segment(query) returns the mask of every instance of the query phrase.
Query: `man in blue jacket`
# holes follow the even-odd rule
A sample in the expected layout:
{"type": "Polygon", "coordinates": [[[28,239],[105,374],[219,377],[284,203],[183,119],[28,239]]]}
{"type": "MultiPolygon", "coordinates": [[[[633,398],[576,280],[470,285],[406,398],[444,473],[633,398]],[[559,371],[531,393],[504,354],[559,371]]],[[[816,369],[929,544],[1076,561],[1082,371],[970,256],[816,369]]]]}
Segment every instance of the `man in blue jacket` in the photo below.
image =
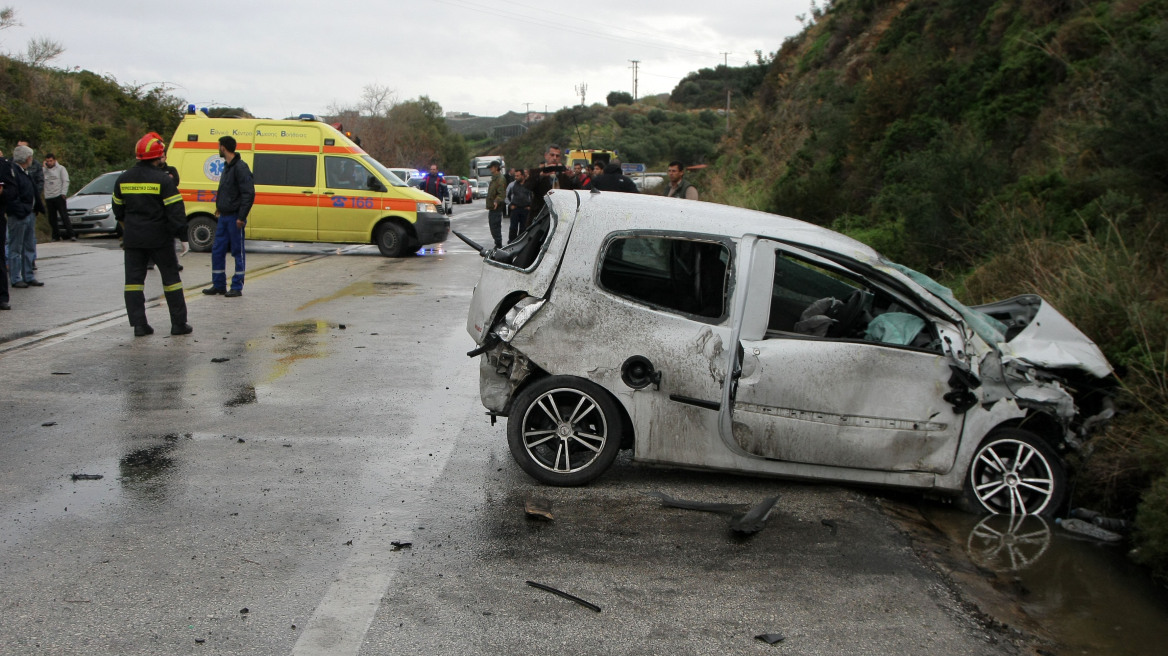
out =
{"type": "Polygon", "coordinates": [[[236,153],[237,142],[233,137],[225,136],[219,139],[219,151],[226,164],[220,177],[216,198],[216,213],[218,220],[211,253],[212,276],[212,286],[202,291],[207,295],[222,294],[226,297],[241,297],[245,273],[245,257],[243,231],[255,197],[253,178],[249,167],[236,153]],[[226,288],[225,255],[229,249],[234,259],[234,270],[230,289],[226,288]]]}

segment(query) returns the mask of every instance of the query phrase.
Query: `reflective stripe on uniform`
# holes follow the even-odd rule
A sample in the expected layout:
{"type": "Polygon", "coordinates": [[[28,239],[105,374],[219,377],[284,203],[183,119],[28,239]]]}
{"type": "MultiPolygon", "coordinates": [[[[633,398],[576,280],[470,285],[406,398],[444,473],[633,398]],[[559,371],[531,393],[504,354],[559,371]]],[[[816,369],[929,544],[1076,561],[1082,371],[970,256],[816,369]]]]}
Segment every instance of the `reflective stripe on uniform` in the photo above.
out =
{"type": "Polygon", "coordinates": [[[159,194],[161,190],[160,184],[156,183],[127,183],[119,184],[119,189],[122,195],[131,194],[159,194]]]}
{"type": "Polygon", "coordinates": [[[122,200],[118,197],[117,196],[113,196],[112,198],[112,202],[117,205],[120,205],[124,204],[122,200]]]}
{"type": "Polygon", "coordinates": [[[164,286],[163,289],[164,292],[170,292],[183,289],[183,284],[180,280],[180,282],[170,285],[164,286]]]}
{"type": "Polygon", "coordinates": [[[138,284],[134,285],[128,284],[125,287],[125,291],[144,291],[144,284],[138,284]]]}
{"type": "Polygon", "coordinates": [[[225,273],[225,270],[212,270],[212,274],[221,273],[225,273]]]}
{"type": "Polygon", "coordinates": [[[164,205],[169,205],[177,202],[181,202],[182,198],[181,194],[177,194],[173,196],[165,199],[164,200],[164,205]]]}

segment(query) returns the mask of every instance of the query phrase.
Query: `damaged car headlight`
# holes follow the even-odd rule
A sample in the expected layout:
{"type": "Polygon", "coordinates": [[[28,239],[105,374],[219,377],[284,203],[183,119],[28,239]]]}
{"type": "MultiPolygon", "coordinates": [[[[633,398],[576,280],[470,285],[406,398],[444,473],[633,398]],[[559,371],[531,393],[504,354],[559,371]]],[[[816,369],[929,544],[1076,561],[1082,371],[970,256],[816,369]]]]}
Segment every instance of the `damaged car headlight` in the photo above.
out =
{"type": "Polygon", "coordinates": [[[517,333],[545,303],[547,299],[538,299],[531,297],[525,297],[514,305],[506,314],[502,321],[495,325],[493,332],[504,342],[509,342],[517,333]]]}

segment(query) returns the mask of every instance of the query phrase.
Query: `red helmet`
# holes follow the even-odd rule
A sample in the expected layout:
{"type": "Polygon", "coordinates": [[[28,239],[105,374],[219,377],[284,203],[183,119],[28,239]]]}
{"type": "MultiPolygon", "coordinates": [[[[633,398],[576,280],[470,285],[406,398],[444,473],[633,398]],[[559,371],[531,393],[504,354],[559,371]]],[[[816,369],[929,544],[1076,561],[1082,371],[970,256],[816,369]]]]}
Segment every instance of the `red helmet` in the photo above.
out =
{"type": "Polygon", "coordinates": [[[165,154],[165,144],[160,135],[155,132],[151,132],[142,137],[137,143],[135,149],[135,155],[138,160],[146,160],[157,159],[161,157],[165,154]]]}

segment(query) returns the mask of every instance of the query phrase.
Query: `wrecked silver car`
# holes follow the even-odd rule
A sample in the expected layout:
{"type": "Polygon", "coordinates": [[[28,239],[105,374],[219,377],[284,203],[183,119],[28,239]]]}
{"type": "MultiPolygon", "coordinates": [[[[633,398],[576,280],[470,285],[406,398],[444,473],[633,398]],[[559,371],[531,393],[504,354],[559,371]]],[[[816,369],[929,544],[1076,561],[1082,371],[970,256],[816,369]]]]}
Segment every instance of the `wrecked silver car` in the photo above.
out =
{"type": "Polygon", "coordinates": [[[729,206],[613,193],[556,191],[548,195],[548,208],[511,246],[481,251],[485,260],[466,324],[478,347],[481,400],[493,416],[506,416],[509,448],[524,471],[547,485],[580,486],[600,477],[623,448],[632,448],[637,461],[680,467],[916,488],[958,495],[969,508],[991,513],[1051,514],[1066,498],[1065,453],[1111,416],[1111,368],[1097,346],[1038,296],[1023,296],[980,307],[966,307],[930,278],[891,262],[857,240],[801,221],[729,206]]]}

